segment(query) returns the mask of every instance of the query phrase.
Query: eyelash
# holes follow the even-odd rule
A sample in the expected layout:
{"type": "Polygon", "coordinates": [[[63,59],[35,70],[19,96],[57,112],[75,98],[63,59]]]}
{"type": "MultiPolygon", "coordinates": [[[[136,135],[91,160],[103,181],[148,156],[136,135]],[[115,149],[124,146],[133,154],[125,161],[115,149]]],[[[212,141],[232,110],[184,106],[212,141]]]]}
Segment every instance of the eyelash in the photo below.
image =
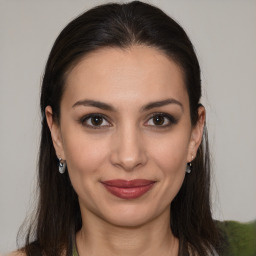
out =
{"type": "Polygon", "coordinates": [[[171,126],[172,125],[177,124],[178,120],[173,116],[169,114],[160,112],[156,113],[153,113],[149,118],[147,122],[148,122],[155,117],[161,117],[165,118],[165,122],[164,120],[165,123],[167,118],[167,120],[168,124],[162,125],[149,125],[147,126],[152,126],[152,128],[161,129],[167,128],[171,126]]]}
{"type": "MultiPolygon", "coordinates": [[[[167,128],[174,124],[177,124],[178,120],[170,114],[160,112],[158,113],[153,113],[149,118],[147,122],[148,122],[155,117],[164,117],[165,119],[164,123],[166,122],[166,118],[168,123],[169,124],[161,125],[145,125],[148,126],[152,126],[152,128],[161,129],[167,128]]],[[[89,126],[86,122],[94,117],[98,117],[103,119],[103,122],[106,121],[109,123],[108,118],[107,118],[103,115],[99,113],[92,113],[94,114],[89,114],[85,116],[79,120],[82,125],[93,129],[101,129],[104,127],[109,127],[112,125],[103,125],[96,126],[92,124],[90,125],[89,126]]]]}
{"type": "Polygon", "coordinates": [[[94,117],[99,117],[108,122],[109,124],[109,122],[105,116],[101,114],[97,113],[93,114],[89,114],[85,116],[82,119],[81,117],[80,123],[84,126],[94,129],[101,129],[103,127],[109,127],[112,125],[96,126],[92,125],[88,125],[86,122],[94,117]]]}

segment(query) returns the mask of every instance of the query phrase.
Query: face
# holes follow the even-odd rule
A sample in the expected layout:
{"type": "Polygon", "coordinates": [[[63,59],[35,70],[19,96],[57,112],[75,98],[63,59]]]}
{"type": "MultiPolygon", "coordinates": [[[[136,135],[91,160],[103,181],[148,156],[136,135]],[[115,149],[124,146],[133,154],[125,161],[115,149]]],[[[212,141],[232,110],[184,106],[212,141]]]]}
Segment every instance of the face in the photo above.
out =
{"type": "Polygon", "coordinates": [[[170,204],[178,192],[183,182],[186,172],[186,166],[195,156],[201,140],[204,120],[203,110],[201,111],[199,121],[195,127],[191,127],[189,100],[181,70],[178,65],[168,58],[157,49],[144,46],[134,46],[125,50],[117,48],[107,48],[99,50],[84,57],[69,73],[67,77],[64,94],[61,103],[61,115],[59,125],[53,122],[51,107],[46,107],[46,114],[57,156],[66,161],[72,185],[77,193],[82,213],[90,215],[116,225],[127,226],[141,225],[159,216],[169,215],[170,204]]]}

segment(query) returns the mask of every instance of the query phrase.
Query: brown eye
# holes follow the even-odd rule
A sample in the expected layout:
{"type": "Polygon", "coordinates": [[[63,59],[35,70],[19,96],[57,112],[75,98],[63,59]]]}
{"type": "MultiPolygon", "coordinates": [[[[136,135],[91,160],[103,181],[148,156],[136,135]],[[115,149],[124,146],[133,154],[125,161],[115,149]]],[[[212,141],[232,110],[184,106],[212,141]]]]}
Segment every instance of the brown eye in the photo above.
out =
{"type": "Polygon", "coordinates": [[[100,114],[89,114],[80,120],[81,124],[90,128],[94,128],[95,129],[105,127],[111,126],[111,124],[107,121],[105,117],[100,114]]]}
{"type": "Polygon", "coordinates": [[[91,118],[91,121],[92,125],[97,126],[101,125],[103,122],[103,118],[100,116],[95,116],[91,118]]]}
{"type": "Polygon", "coordinates": [[[147,120],[146,126],[150,126],[158,128],[165,128],[172,125],[177,123],[179,121],[171,115],[166,113],[154,113],[148,121],[147,120]]]}
{"type": "Polygon", "coordinates": [[[163,125],[165,121],[165,118],[162,116],[154,116],[153,119],[153,123],[156,125],[163,125]]]}

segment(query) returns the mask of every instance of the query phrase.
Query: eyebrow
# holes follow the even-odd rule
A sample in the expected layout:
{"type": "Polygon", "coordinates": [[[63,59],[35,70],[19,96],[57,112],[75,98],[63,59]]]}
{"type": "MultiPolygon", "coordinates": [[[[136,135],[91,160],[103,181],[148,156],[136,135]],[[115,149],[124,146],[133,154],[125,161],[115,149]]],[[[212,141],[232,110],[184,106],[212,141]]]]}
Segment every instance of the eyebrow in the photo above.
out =
{"type": "Polygon", "coordinates": [[[147,104],[141,108],[141,111],[145,111],[149,110],[153,108],[160,107],[170,104],[175,104],[181,107],[182,111],[184,110],[183,107],[182,103],[175,99],[171,98],[169,99],[163,100],[161,101],[151,102],[147,104]]]}
{"type": "MultiPolygon", "coordinates": [[[[76,102],[72,107],[73,108],[74,108],[78,106],[90,106],[95,107],[100,109],[109,111],[113,112],[117,112],[117,111],[114,107],[109,104],[103,102],[92,100],[87,99],[76,102]]],[[[141,107],[140,112],[147,111],[154,108],[159,107],[160,107],[171,104],[175,104],[181,107],[182,110],[184,110],[182,103],[175,99],[171,98],[169,99],[167,99],[159,101],[151,102],[141,107]]]]}
{"type": "Polygon", "coordinates": [[[82,100],[75,103],[72,107],[73,108],[79,106],[89,106],[96,107],[101,109],[110,111],[114,112],[117,110],[114,107],[106,103],[100,102],[101,101],[90,100],[84,99],[86,100],[82,100]]]}

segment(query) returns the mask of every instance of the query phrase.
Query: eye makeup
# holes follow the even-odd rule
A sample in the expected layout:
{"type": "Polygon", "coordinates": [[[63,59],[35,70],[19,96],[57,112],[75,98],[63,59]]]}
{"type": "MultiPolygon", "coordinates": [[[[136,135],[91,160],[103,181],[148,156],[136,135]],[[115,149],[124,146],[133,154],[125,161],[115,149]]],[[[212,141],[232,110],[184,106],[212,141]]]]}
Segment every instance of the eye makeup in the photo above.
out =
{"type": "MultiPolygon", "coordinates": [[[[153,113],[148,117],[146,122],[144,124],[145,126],[156,129],[162,129],[167,128],[178,123],[178,119],[172,115],[171,115],[167,113],[160,112],[156,112],[158,113],[153,113]]],[[[105,128],[113,126],[109,120],[109,118],[104,115],[100,113],[91,113],[86,115],[79,119],[79,123],[83,126],[94,129],[105,129],[105,128]]]]}

